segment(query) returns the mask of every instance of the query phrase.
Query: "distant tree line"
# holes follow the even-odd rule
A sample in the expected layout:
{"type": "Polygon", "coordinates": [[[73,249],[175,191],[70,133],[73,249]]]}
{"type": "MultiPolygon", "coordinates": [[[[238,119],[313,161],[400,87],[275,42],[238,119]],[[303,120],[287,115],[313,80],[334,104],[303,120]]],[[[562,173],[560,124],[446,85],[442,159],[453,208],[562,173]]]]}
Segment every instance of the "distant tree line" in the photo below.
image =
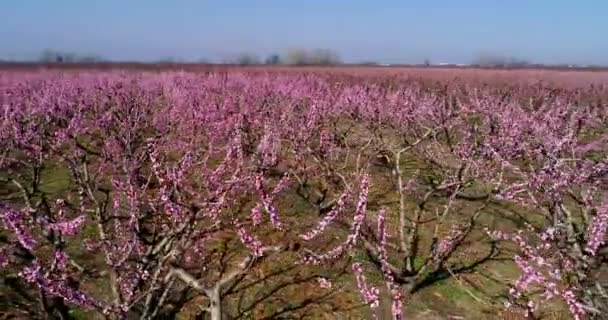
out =
{"type": "MultiPolygon", "coordinates": [[[[339,65],[344,63],[336,52],[329,49],[292,49],[283,54],[271,53],[263,58],[253,53],[244,52],[224,59],[219,63],[242,65],[269,65],[320,66],[339,65]]],[[[556,64],[548,65],[530,62],[528,60],[506,55],[494,54],[481,54],[469,64],[437,63],[432,63],[430,59],[426,58],[417,65],[427,67],[439,65],[440,66],[467,66],[489,68],[522,68],[545,67],[556,67],[561,68],[584,67],[598,68],[601,66],[580,66],[573,64],[556,64]]],[[[79,54],[63,51],[47,49],[43,51],[35,61],[46,63],[89,63],[108,62],[102,57],[95,54],[79,54]]],[[[166,57],[155,62],[158,63],[181,63],[187,61],[166,57]]],[[[371,66],[378,65],[389,65],[367,60],[354,64],[371,66]]],[[[9,58],[0,57],[0,63],[10,63],[19,61],[9,58]]],[[[210,64],[215,62],[205,59],[199,59],[198,63],[210,64]]]]}
{"type": "MultiPolygon", "coordinates": [[[[282,56],[276,53],[269,54],[263,61],[263,64],[270,65],[278,65],[282,64],[289,65],[334,65],[343,64],[338,54],[328,49],[317,49],[313,50],[301,49],[289,50],[285,55],[282,56]]],[[[262,64],[262,60],[257,55],[249,53],[242,53],[234,58],[224,62],[242,65],[251,65],[262,64]]]]}
{"type": "Polygon", "coordinates": [[[474,61],[473,65],[484,67],[527,67],[534,65],[527,60],[514,57],[509,57],[497,55],[489,55],[485,54],[487,55],[482,55],[478,57],[476,61],[474,61]]]}
{"type": "Polygon", "coordinates": [[[88,55],[81,55],[73,53],[57,51],[48,49],[42,52],[39,58],[39,62],[50,63],[87,63],[104,62],[103,58],[97,55],[90,54],[88,55]]]}
{"type": "MultiPolygon", "coordinates": [[[[229,58],[224,59],[222,62],[227,64],[250,65],[259,65],[263,64],[268,65],[334,65],[343,64],[338,54],[328,49],[316,49],[312,50],[304,49],[293,49],[282,55],[273,53],[262,59],[257,55],[252,53],[241,53],[229,58]]],[[[85,55],[62,51],[47,49],[40,54],[36,61],[44,63],[86,63],[107,62],[101,56],[93,54],[87,54],[85,55]]],[[[157,63],[178,63],[182,61],[168,57],[157,60],[157,63]]],[[[206,59],[201,59],[198,63],[211,63],[206,59]]],[[[10,62],[11,60],[0,59],[0,62],[10,62]]]]}

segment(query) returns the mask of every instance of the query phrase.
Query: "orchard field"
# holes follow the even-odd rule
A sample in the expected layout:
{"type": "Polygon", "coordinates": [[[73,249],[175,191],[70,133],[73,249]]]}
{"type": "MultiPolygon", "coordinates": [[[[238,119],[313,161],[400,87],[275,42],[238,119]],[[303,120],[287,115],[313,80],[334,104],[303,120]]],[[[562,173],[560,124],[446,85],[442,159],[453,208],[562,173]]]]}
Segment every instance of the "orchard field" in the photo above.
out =
{"type": "Polygon", "coordinates": [[[191,68],[187,70],[99,69],[39,70],[28,68],[0,71],[0,316],[6,319],[521,319],[607,319],[608,307],[608,71],[375,68],[191,68]]]}

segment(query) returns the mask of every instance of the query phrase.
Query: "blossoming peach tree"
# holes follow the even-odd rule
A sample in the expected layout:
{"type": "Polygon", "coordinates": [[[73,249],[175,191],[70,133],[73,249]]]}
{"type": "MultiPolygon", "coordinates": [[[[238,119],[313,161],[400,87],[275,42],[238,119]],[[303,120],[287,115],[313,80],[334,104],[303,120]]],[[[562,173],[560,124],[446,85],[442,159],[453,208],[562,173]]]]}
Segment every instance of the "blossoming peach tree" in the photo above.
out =
{"type": "MultiPolygon", "coordinates": [[[[414,83],[394,87],[366,81],[338,84],[323,76],[223,74],[42,73],[0,75],[2,116],[0,127],[0,178],[10,193],[0,205],[3,226],[0,264],[39,291],[40,306],[35,313],[57,318],[69,318],[73,305],[111,319],[136,318],[149,319],[175,316],[187,302],[194,304],[215,319],[246,316],[226,310],[227,297],[267,259],[292,251],[298,256],[295,266],[333,269],[337,261],[347,261],[360,295],[375,318],[383,318],[381,293],[389,293],[392,318],[403,319],[404,305],[418,290],[496,257],[502,246],[518,250],[513,259],[522,274],[511,286],[506,304],[535,317],[539,299],[562,300],[576,320],[590,318],[606,312],[606,237],[608,226],[606,132],[608,117],[606,109],[589,104],[580,106],[576,97],[567,94],[543,96],[527,101],[516,90],[502,96],[488,90],[436,88],[414,83]],[[484,225],[483,218],[490,215],[489,206],[504,202],[528,211],[526,227],[519,230],[503,230],[484,225]],[[487,253],[465,266],[458,256],[469,247],[467,240],[481,231],[487,241],[487,253]],[[318,220],[282,212],[284,201],[292,201],[295,195],[318,212],[318,220]],[[58,193],[48,189],[49,172],[60,172],[66,183],[58,193]],[[226,238],[240,241],[230,258],[216,248],[226,238]],[[382,275],[384,291],[366,275],[373,271],[382,275]],[[97,290],[84,282],[91,278],[108,287],[97,290]],[[334,246],[329,248],[317,246],[320,241],[334,246]]],[[[315,274],[301,280],[316,279],[323,289],[335,290],[331,280],[315,274]]],[[[277,314],[287,314],[305,306],[285,305],[277,314]]]]}

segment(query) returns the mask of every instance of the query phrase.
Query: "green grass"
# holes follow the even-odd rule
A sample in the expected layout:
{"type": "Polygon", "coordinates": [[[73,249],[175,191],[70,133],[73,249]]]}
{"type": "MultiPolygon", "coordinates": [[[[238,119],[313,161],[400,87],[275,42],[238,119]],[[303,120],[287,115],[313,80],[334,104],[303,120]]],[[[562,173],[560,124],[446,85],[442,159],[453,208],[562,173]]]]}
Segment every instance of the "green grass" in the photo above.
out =
{"type": "Polygon", "coordinates": [[[69,190],[71,183],[70,176],[70,172],[68,168],[60,166],[55,166],[44,169],[41,174],[41,182],[40,191],[52,197],[57,196],[57,197],[69,190]]]}
{"type": "MultiPolygon", "coordinates": [[[[505,292],[505,282],[514,279],[518,273],[516,266],[509,260],[488,262],[469,274],[458,276],[467,279],[460,282],[452,278],[438,281],[416,293],[406,304],[406,315],[411,319],[440,319],[455,315],[463,316],[467,319],[486,319],[488,310],[498,311],[497,305],[492,306],[479,302],[472,294],[482,300],[496,302],[499,296],[505,292]]],[[[319,218],[314,208],[292,190],[286,190],[279,199],[279,209],[283,218],[297,228],[306,229],[315,225],[319,218]]],[[[398,219],[398,198],[387,176],[383,176],[378,172],[373,177],[370,199],[370,221],[374,221],[373,212],[383,205],[388,208],[387,224],[391,230],[398,219]]],[[[503,229],[512,230],[522,225],[520,215],[526,216],[522,208],[506,203],[498,203],[490,206],[480,219],[480,226],[499,227],[503,229]]],[[[51,198],[60,197],[71,189],[69,169],[61,166],[51,166],[42,172],[40,189],[51,198]]],[[[380,271],[375,269],[363,251],[357,251],[352,258],[352,262],[361,262],[365,267],[365,274],[370,283],[380,289],[386,295],[383,276],[380,271]]],[[[84,262],[85,266],[94,268],[104,265],[103,256],[86,252],[79,241],[72,241],[68,251],[76,260],[84,262]]],[[[353,274],[336,279],[336,283],[348,290],[343,295],[352,297],[352,304],[361,303],[353,274]]],[[[86,290],[98,297],[107,297],[110,291],[108,280],[103,278],[83,284],[86,290]]],[[[333,228],[324,236],[330,237],[328,242],[324,244],[330,247],[344,240],[347,230],[333,228]]],[[[432,234],[431,229],[424,226],[420,231],[421,247],[426,249],[428,240],[432,234]]],[[[89,223],[78,237],[87,238],[94,237],[97,232],[96,227],[89,223]]],[[[413,173],[417,167],[416,160],[404,158],[403,165],[407,174],[413,173]]],[[[366,309],[354,309],[351,316],[355,319],[360,318],[364,319],[370,312],[366,309]]],[[[74,313],[75,319],[92,319],[92,314],[77,309],[74,313]]],[[[474,241],[469,244],[472,250],[483,251],[485,245],[483,241],[474,241]]],[[[456,220],[467,215],[478,203],[462,208],[462,213],[454,216],[456,220]]],[[[472,185],[469,189],[474,194],[486,192],[487,187],[480,185],[472,185]]],[[[410,215],[417,206],[413,199],[408,198],[406,206],[410,215]]],[[[482,239],[482,230],[477,230],[470,236],[475,239],[482,239]]],[[[418,256],[414,262],[415,268],[419,268],[425,260],[418,256]]],[[[432,200],[429,206],[441,206],[445,200],[432,200]]],[[[465,254],[462,258],[463,263],[475,257],[465,254]]],[[[299,291],[294,288],[284,292],[288,295],[299,291]]],[[[220,248],[220,243],[210,243],[210,248],[215,247],[220,248]]],[[[286,259],[281,262],[277,263],[288,263],[286,259]]],[[[328,240],[324,238],[320,242],[328,240]]]]}

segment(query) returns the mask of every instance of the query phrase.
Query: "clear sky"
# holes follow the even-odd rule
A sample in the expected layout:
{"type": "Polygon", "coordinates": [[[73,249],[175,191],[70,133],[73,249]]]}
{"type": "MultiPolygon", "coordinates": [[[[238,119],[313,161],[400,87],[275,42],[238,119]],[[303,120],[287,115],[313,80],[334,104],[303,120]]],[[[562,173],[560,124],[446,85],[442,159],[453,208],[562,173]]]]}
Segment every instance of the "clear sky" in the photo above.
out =
{"type": "Polygon", "coordinates": [[[96,53],[108,59],[150,61],[169,57],[188,60],[206,59],[217,60],[242,52],[250,52],[262,57],[273,52],[282,53],[291,48],[327,48],[336,51],[346,61],[372,60],[389,63],[421,63],[426,57],[433,62],[469,63],[481,54],[512,56],[543,63],[608,64],[608,0],[420,0],[414,1],[400,0],[308,0],[304,1],[278,0],[0,0],[0,57],[35,58],[44,48],[79,53],[96,53]]]}

